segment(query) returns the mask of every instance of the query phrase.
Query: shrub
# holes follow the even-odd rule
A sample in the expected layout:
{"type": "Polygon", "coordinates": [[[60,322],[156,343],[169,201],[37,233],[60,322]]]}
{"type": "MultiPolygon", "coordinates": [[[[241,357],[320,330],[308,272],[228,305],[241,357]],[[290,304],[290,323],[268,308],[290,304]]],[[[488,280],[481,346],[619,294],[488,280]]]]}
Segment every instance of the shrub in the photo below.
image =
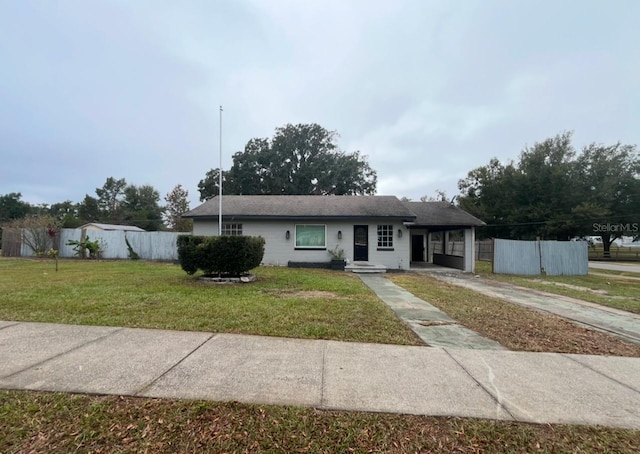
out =
{"type": "Polygon", "coordinates": [[[194,274],[198,269],[207,274],[241,275],[260,265],[264,254],[264,239],[260,237],[240,236],[231,236],[211,237],[183,235],[178,237],[178,254],[182,269],[189,274],[194,274]]]}
{"type": "Polygon", "coordinates": [[[75,251],[75,255],[81,258],[86,258],[86,252],[89,251],[89,258],[96,259],[100,258],[101,255],[104,250],[104,247],[99,240],[95,240],[91,241],[88,235],[82,240],[69,240],[66,244],[70,246],[74,246],[73,249],[75,251]]]}
{"type": "Polygon", "coordinates": [[[185,235],[179,235],[177,239],[178,258],[182,268],[186,272],[190,275],[194,274],[198,270],[200,262],[199,257],[199,251],[197,250],[197,246],[204,242],[208,238],[203,236],[185,235]]]}

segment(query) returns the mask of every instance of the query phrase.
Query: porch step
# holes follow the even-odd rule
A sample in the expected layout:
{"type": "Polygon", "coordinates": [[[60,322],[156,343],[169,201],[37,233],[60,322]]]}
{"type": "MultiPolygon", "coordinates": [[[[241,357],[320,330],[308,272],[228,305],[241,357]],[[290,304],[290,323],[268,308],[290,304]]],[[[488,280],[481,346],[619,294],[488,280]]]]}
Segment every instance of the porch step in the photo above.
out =
{"type": "Polygon", "coordinates": [[[361,274],[386,273],[387,269],[384,265],[370,263],[368,262],[352,262],[345,266],[345,271],[350,272],[361,274]]]}

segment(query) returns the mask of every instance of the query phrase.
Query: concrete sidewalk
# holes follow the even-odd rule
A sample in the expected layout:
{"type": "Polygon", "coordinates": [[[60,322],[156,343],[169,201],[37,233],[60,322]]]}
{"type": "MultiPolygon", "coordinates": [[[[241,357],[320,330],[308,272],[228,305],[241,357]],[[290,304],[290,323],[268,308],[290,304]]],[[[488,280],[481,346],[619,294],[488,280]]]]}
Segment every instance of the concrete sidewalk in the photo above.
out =
{"type": "Polygon", "coordinates": [[[355,410],[500,419],[544,423],[596,424],[640,429],[640,358],[629,358],[453,349],[275,338],[255,336],[105,327],[78,326],[0,321],[0,388],[107,394],[168,398],[181,398],[308,406],[324,409],[355,410]]]}

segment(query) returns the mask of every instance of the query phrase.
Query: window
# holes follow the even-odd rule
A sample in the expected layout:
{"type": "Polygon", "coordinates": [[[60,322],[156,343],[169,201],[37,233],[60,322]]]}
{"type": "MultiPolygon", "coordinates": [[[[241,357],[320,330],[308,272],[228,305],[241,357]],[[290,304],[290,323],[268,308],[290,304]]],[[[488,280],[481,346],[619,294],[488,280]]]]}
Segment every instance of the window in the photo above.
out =
{"type": "Polygon", "coordinates": [[[222,235],[233,236],[241,236],[242,234],[242,224],[240,223],[223,223],[222,226],[222,235]]]}
{"type": "Polygon", "coordinates": [[[326,225],[295,225],[295,248],[314,249],[326,249],[326,225]]]}
{"type": "Polygon", "coordinates": [[[378,243],[378,248],[389,248],[387,249],[393,248],[393,225],[377,225],[378,243]]]}

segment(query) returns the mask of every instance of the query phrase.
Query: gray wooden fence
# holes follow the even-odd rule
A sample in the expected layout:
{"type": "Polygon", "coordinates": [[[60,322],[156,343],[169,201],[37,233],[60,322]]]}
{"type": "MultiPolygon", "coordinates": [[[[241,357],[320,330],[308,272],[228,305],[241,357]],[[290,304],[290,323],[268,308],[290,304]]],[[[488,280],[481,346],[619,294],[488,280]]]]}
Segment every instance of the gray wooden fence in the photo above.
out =
{"type": "Polygon", "coordinates": [[[490,238],[485,240],[477,240],[475,243],[475,259],[481,261],[486,261],[491,262],[493,259],[493,242],[490,238]]]}
{"type": "MultiPolygon", "coordinates": [[[[83,237],[83,232],[92,241],[98,241],[102,249],[101,258],[108,259],[129,259],[129,251],[125,239],[126,238],[134,251],[140,259],[166,261],[173,261],[178,259],[177,250],[177,239],[178,235],[190,234],[190,232],[183,233],[177,232],[138,232],[106,231],[79,229],[61,229],[59,239],[59,256],[64,258],[77,257],[76,252],[72,246],[67,245],[69,240],[80,241],[83,237]]],[[[22,243],[20,249],[20,257],[29,257],[34,254],[28,246],[22,243]]]]}
{"type": "Polygon", "coordinates": [[[571,242],[549,241],[522,241],[516,240],[494,239],[493,262],[493,272],[497,274],[545,275],[588,275],[588,247],[586,242],[580,241],[571,242]]]}

